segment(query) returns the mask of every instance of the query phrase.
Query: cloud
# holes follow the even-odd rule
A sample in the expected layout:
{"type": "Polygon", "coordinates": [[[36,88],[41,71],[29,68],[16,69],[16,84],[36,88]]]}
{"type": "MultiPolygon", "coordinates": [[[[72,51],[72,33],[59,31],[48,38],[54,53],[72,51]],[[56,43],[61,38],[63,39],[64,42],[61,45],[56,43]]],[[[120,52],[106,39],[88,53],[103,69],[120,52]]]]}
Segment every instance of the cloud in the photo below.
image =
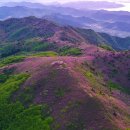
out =
{"type": "MultiPolygon", "coordinates": [[[[91,1],[89,0],[61,0],[63,1],[59,0],[0,0],[1,3],[10,2],[19,2],[23,1],[30,2],[38,2],[42,3],[55,2],[61,2],[59,3],[65,2],[78,1],[91,1]]],[[[106,1],[117,2],[126,3],[130,3],[130,0],[90,0],[93,1],[106,1]]]]}

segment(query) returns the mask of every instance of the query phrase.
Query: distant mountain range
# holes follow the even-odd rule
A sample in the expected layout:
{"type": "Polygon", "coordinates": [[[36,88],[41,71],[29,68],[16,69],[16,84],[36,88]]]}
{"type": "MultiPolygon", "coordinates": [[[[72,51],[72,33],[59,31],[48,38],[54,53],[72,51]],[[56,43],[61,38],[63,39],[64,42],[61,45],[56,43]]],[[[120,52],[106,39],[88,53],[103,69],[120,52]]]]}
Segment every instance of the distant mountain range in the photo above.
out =
{"type": "Polygon", "coordinates": [[[9,2],[2,5],[10,7],[19,6],[23,6],[33,8],[42,8],[46,6],[44,5],[57,6],[68,7],[78,9],[86,9],[84,10],[88,9],[92,9],[96,10],[96,9],[111,8],[117,8],[122,7],[125,5],[114,2],[98,1],[81,1],[77,2],[71,2],[60,4],[62,3],[52,2],[51,4],[51,2],[47,4],[46,2],[45,5],[39,3],[23,2],[9,2]]]}
{"type": "Polygon", "coordinates": [[[3,6],[12,7],[18,6],[22,6],[32,8],[44,8],[45,6],[45,5],[38,3],[24,2],[9,2],[7,3],[3,3],[2,7],[3,6]]]}
{"type": "MultiPolygon", "coordinates": [[[[19,3],[13,2],[15,3],[6,3],[5,6],[0,7],[0,19],[3,20],[10,18],[21,18],[31,16],[35,16],[35,17],[47,19],[62,25],[70,25],[74,27],[86,28],[87,29],[92,29],[98,32],[103,32],[108,33],[115,36],[125,37],[130,36],[130,12],[122,11],[115,11],[95,10],[88,10],[88,8],[86,5],[86,10],[77,9],[72,6],[71,7],[58,4],[52,5],[44,5],[37,3],[23,2],[19,3]]],[[[107,3],[111,4],[111,2],[102,2],[107,4],[107,3]]],[[[102,3],[100,2],[96,2],[101,4],[102,3]]]]}
{"type": "Polygon", "coordinates": [[[121,19],[119,23],[118,19],[116,23],[116,19],[115,22],[108,22],[109,20],[108,21],[106,20],[99,21],[99,18],[95,19],[93,18],[95,17],[84,17],[86,16],[77,17],[69,15],[53,14],[52,15],[44,16],[43,18],[50,20],[62,25],[69,25],[75,27],[85,28],[88,29],[90,28],[98,32],[104,32],[108,33],[112,35],[116,35],[121,37],[130,36],[130,23],[128,22],[123,22],[121,19]]]}

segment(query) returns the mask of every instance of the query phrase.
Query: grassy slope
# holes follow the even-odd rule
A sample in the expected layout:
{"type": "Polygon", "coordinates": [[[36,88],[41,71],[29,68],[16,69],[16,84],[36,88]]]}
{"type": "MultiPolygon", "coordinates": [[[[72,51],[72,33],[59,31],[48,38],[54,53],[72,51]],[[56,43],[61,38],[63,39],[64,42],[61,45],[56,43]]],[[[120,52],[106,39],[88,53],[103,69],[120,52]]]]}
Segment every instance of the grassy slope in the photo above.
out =
{"type": "MultiPolygon", "coordinates": [[[[109,98],[109,89],[103,86],[104,82],[102,77],[100,74],[96,74],[91,66],[81,64],[85,59],[81,57],[78,58],[74,57],[44,57],[46,58],[38,57],[34,57],[27,59],[21,64],[15,65],[17,73],[24,72],[30,72],[31,76],[24,85],[22,89],[20,89],[14,93],[12,98],[17,100],[26,106],[31,106],[29,105],[33,103],[40,104],[48,104],[50,112],[54,119],[53,128],[55,130],[59,129],[68,130],[79,130],[84,128],[97,130],[100,129],[109,129],[126,128],[128,127],[127,121],[128,117],[125,115],[129,113],[123,111],[128,109],[125,106],[120,108],[120,105],[115,102],[117,99],[113,97],[113,96],[109,98]],[[111,98],[114,99],[110,105],[111,98]],[[116,122],[120,122],[122,124],[121,126],[116,122]],[[114,116],[113,113],[115,113],[119,116],[114,116]],[[118,125],[116,127],[114,123],[118,125]]],[[[27,122],[30,123],[31,121],[27,122]]]]}
{"type": "Polygon", "coordinates": [[[42,116],[42,110],[44,110],[45,109],[41,106],[43,105],[32,105],[26,108],[24,106],[21,102],[18,101],[14,102],[10,101],[10,98],[13,93],[18,90],[20,86],[29,76],[28,74],[19,74],[17,75],[9,75],[7,79],[4,81],[0,83],[0,129],[3,130],[17,130],[17,129],[21,130],[25,129],[26,130],[34,130],[39,129],[44,130],[42,129],[50,130],[50,126],[49,126],[53,119],[50,117],[46,117],[42,116]]]}

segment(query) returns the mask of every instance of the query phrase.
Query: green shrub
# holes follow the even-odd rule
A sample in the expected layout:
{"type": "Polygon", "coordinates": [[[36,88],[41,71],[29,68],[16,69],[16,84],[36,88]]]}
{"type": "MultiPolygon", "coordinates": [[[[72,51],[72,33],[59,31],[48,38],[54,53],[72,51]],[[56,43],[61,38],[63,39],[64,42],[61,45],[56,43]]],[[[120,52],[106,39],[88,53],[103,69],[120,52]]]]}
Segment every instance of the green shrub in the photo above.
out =
{"type": "Polygon", "coordinates": [[[114,82],[110,81],[108,82],[108,86],[110,90],[110,91],[115,90],[121,90],[119,91],[123,92],[127,94],[130,94],[130,89],[122,86],[114,82]]]}
{"type": "Polygon", "coordinates": [[[5,58],[0,61],[0,67],[11,64],[12,63],[14,63],[22,61],[25,57],[26,56],[12,56],[5,58]]]}
{"type": "Polygon", "coordinates": [[[5,83],[0,84],[0,130],[50,130],[50,124],[51,124],[53,120],[52,117],[47,116],[46,118],[42,118],[42,111],[43,107],[40,105],[32,105],[26,108],[18,101],[16,102],[11,102],[10,98],[13,93],[17,90],[18,90],[20,86],[29,76],[26,74],[20,74],[18,75],[14,75],[9,77],[5,83]]]}
{"type": "Polygon", "coordinates": [[[33,41],[28,40],[30,41],[26,41],[23,46],[22,50],[25,51],[37,51],[35,52],[40,51],[45,51],[54,50],[56,47],[57,46],[53,43],[51,43],[39,41],[33,40],[35,41],[31,40],[33,41]]]}
{"type": "Polygon", "coordinates": [[[1,47],[0,51],[0,55],[1,57],[5,57],[16,54],[17,53],[20,51],[20,45],[19,44],[11,43],[7,43],[7,44],[1,47]]]}
{"type": "Polygon", "coordinates": [[[94,76],[92,72],[88,71],[86,71],[85,75],[90,78],[93,78],[94,76]]]}
{"type": "Polygon", "coordinates": [[[60,49],[59,50],[60,55],[68,55],[77,56],[82,54],[81,49],[77,48],[72,48],[70,47],[66,46],[60,49]]]}
{"type": "Polygon", "coordinates": [[[47,118],[50,114],[51,111],[48,105],[47,104],[43,104],[45,105],[42,105],[41,116],[42,114],[43,119],[47,118]]]}
{"type": "Polygon", "coordinates": [[[0,83],[2,83],[6,81],[8,77],[8,76],[4,74],[0,74],[0,83]]]}
{"type": "Polygon", "coordinates": [[[115,89],[120,90],[122,88],[117,84],[115,83],[110,81],[108,84],[109,88],[111,89],[115,89]]]}
{"type": "Polygon", "coordinates": [[[92,70],[90,66],[90,69],[84,70],[83,71],[84,76],[85,76],[90,84],[94,89],[99,90],[101,91],[103,80],[103,78],[101,74],[96,72],[95,74],[95,71],[92,70]]]}
{"type": "Polygon", "coordinates": [[[102,44],[98,46],[106,50],[110,51],[114,51],[114,49],[110,46],[103,44],[102,44]]]}
{"type": "Polygon", "coordinates": [[[13,72],[14,70],[14,68],[9,68],[11,69],[4,69],[2,74],[0,74],[0,83],[4,83],[9,77],[13,72]]]}
{"type": "Polygon", "coordinates": [[[95,84],[96,86],[97,82],[96,76],[90,71],[88,70],[84,72],[84,74],[86,77],[90,82],[90,84],[91,82],[93,86],[95,84]]]}
{"type": "Polygon", "coordinates": [[[2,84],[0,84],[0,102],[3,101],[5,101],[5,99],[7,103],[7,100],[10,96],[11,94],[12,93],[18,89],[20,84],[22,83],[27,79],[28,75],[26,74],[19,74],[21,75],[10,76],[7,81],[2,84]]]}
{"type": "Polygon", "coordinates": [[[58,53],[51,51],[47,51],[45,52],[41,52],[33,54],[31,55],[33,56],[43,57],[41,56],[49,57],[53,57],[58,56],[58,53]]]}
{"type": "Polygon", "coordinates": [[[8,76],[10,75],[14,72],[15,68],[15,67],[11,68],[8,68],[10,69],[6,68],[5,69],[4,68],[3,73],[8,76]]]}
{"type": "Polygon", "coordinates": [[[73,48],[69,49],[67,53],[69,54],[67,55],[72,55],[77,56],[82,54],[80,49],[78,48],[73,48]]]}
{"type": "Polygon", "coordinates": [[[26,106],[30,104],[32,101],[34,97],[34,91],[33,87],[28,87],[24,88],[24,89],[19,95],[17,98],[17,100],[19,100],[22,104],[26,106]]]}

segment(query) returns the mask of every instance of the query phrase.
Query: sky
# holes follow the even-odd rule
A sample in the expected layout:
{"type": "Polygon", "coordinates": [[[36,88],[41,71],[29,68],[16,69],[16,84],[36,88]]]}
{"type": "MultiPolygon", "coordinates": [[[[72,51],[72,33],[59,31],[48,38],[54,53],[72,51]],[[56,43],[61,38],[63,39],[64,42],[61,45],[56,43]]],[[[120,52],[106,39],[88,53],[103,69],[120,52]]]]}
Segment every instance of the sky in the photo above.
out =
{"type": "Polygon", "coordinates": [[[80,1],[103,1],[112,2],[121,3],[125,5],[126,6],[122,8],[112,9],[113,10],[119,10],[130,11],[130,0],[0,0],[0,3],[13,2],[20,2],[24,1],[28,2],[43,3],[48,3],[52,2],[56,3],[54,2],[63,3],[67,2],[80,1]]]}
{"type": "Polygon", "coordinates": [[[62,3],[65,2],[78,1],[106,1],[119,2],[126,3],[126,2],[130,3],[130,0],[0,0],[0,2],[3,2],[1,3],[6,2],[17,2],[24,1],[37,2],[43,3],[50,2],[58,2],[62,3]]]}

